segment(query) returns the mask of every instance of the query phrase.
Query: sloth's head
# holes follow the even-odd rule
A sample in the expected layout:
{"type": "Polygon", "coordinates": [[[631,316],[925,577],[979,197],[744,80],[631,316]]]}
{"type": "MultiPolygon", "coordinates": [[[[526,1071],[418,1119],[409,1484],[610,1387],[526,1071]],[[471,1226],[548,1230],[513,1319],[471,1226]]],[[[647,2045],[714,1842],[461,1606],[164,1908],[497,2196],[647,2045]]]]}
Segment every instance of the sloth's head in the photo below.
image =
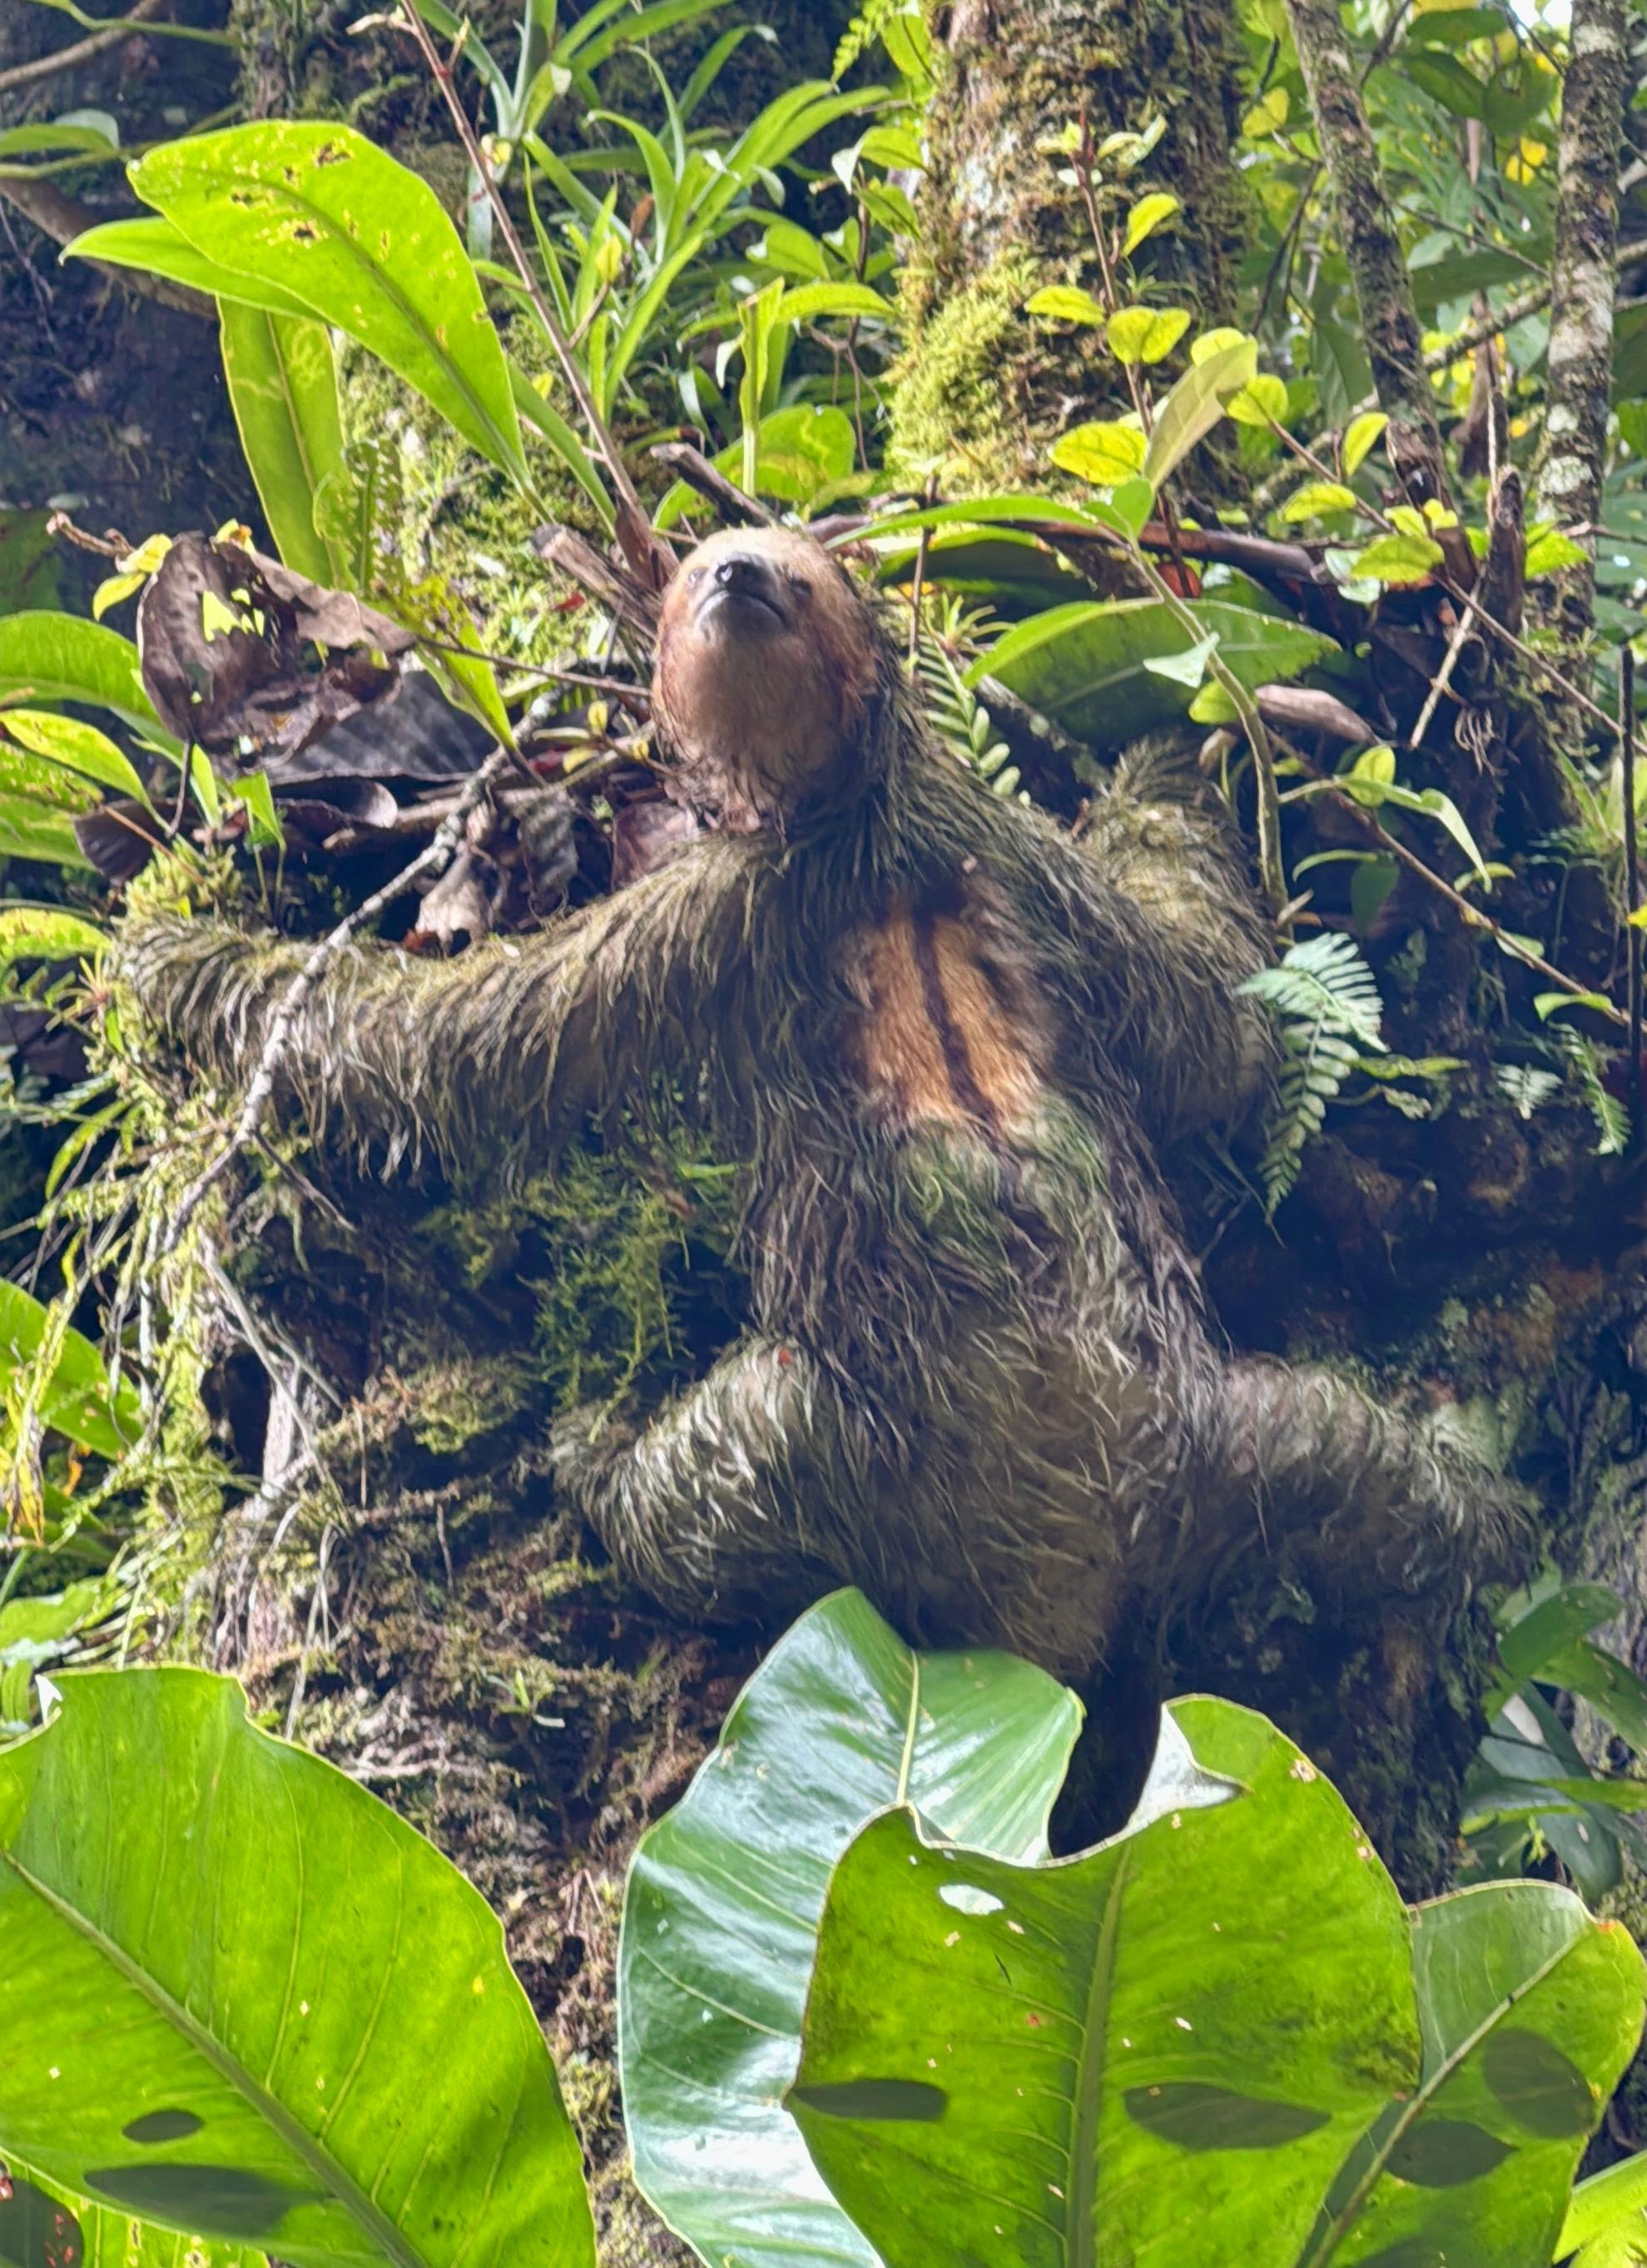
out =
{"type": "Polygon", "coordinates": [[[742,833],[783,823],[805,807],[851,794],[864,719],[881,671],[880,639],[870,608],[840,567],[812,539],[785,529],[728,529],[710,537],[680,567],[664,600],[652,690],[654,711],[687,799],[715,814],[721,827],[742,833]]]}

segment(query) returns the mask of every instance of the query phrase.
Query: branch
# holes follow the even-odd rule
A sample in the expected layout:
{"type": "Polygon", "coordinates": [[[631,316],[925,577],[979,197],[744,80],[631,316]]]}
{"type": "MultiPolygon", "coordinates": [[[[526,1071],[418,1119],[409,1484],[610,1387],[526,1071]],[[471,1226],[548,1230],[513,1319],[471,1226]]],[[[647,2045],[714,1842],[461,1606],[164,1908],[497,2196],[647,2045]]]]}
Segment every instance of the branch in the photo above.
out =
{"type": "Polygon", "coordinates": [[[1287,8],[1329,179],[1379,406],[1390,419],[1385,446],[1391,466],[1415,504],[1430,496],[1446,498],[1440,438],[1413,293],[1337,0],[1287,0],[1287,8]]]}
{"type": "MultiPolygon", "coordinates": [[[[1611,387],[1617,265],[1619,165],[1629,76],[1626,0],[1573,0],[1570,61],[1563,82],[1545,422],[1533,475],[1534,515],[1566,526],[1590,530],[1600,518],[1611,387]]],[[[1585,646],[1593,622],[1595,536],[1590,532],[1578,536],[1588,556],[1563,571],[1534,597],[1537,612],[1559,634],[1570,671],[1588,683],[1585,646]]],[[[1579,740],[1576,718],[1569,739],[1579,740]]]]}
{"type": "Polygon", "coordinates": [[[131,32],[150,22],[165,4],[165,0],[136,0],[129,16],[114,20],[81,40],[0,71],[0,95],[25,85],[75,69],[122,41],[131,32]]]}
{"type": "MultiPolygon", "coordinates": [[[[0,198],[11,204],[55,244],[67,245],[98,223],[99,214],[49,181],[13,176],[0,176],[0,198]]],[[[210,296],[164,277],[93,261],[88,263],[102,276],[127,285],[160,304],[194,316],[211,316],[216,309],[210,296]]]]}

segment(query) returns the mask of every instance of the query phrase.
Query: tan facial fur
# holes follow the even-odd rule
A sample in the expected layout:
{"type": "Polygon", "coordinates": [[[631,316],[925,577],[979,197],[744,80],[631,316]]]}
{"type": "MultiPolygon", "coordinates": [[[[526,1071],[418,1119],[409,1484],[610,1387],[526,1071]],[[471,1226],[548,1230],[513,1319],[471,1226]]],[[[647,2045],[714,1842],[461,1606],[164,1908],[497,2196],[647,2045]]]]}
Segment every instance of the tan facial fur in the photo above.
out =
{"type": "Polygon", "coordinates": [[[853,740],[875,681],[879,657],[871,617],[841,570],[812,540],[788,530],[727,530],[710,537],[679,569],[665,599],[653,683],[654,712],[688,798],[717,809],[722,826],[740,832],[783,820],[805,802],[847,785],[853,740]]]}

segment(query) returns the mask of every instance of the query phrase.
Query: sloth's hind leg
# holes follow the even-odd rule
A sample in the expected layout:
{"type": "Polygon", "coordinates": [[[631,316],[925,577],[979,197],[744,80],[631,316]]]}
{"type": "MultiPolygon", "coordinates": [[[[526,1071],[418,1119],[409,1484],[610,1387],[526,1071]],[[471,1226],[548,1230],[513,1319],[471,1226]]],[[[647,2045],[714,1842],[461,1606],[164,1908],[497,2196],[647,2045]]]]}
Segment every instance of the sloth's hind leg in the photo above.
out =
{"type": "Polygon", "coordinates": [[[1191,1518],[1179,1547],[1194,1588],[1217,1578],[1217,1560],[1259,1545],[1298,1557],[1334,1590],[1417,1594],[1440,1585],[1509,1575],[1525,1520],[1517,1490],[1430,1426],[1378,1406],[1355,1385],[1324,1370],[1250,1359],[1226,1366],[1214,1427],[1210,1506],[1191,1518]]]}
{"type": "Polygon", "coordinates": [[[581,1416],[562,1423],[556,1438],[557,1476],[621,1568],[668,1609],[686,1617],[790,1616],[853,1573],[837,1530],[863,1477],[859,1430],[833,1381],[798,1349],[752,1336],[724,1354],[702,1382],[669,1404],[636,1435],[611,1426],[592,1436],[581,1416]]]}

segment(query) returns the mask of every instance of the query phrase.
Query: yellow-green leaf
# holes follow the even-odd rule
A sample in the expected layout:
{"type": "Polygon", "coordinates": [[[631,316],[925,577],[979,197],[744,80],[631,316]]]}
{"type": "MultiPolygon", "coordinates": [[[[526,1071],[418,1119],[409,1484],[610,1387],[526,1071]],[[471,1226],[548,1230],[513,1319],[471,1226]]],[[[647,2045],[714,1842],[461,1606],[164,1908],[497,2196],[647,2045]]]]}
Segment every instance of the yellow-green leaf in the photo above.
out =
{"type": "Polygon", "coordinates": [[[1352,419],[1345,430],[1342,444],[1342,468],[1347,478],[1354,475],[1383,433],[1388,423],[1387,416],[1380,411],[1370,411],[1352,419]]]}
{"type": "Polygon", "coordinates": [[[1156,416],[1143,467],[1150,480],[1158,484],[1219,420],[1232,394],[1251,381],[1256,349],[1253,340],[1245,338],[1186,372],[1171,391],[1156,416]]]}
{"type": "Polygon", "coordinates": [[[10,906],[0,910],[0,964],[20,959],[66,960],[83,956],[95,958],[107,943],[105,933],[92,924],[57,907],[10,906]]]}
{"type": "Polygon", "coordinates": [[[1068,285],[1050,285],[1037,291],[1026,304],[1029,313],[1085,325],[1102,325],[1106,320],[1106,311],[1093,295],[1083,289],[1068,285]]]}
{"type": "Polygon", "coordinates": [[[1325,513],[1354,509],[1358,502],[1352,490],[1340,483],[1328,481],[1314,481],[1305,484],[1288,497],[1281,508],[1280,516],[1286,522],[1299,522],[1325,513]]]}
{"type": "Polygon", "coordinates": [[[1110,350],[1122,364],[1153,364],[1164,358],[1180,340],[1192,320],[1188,310],[1180,308],[1156,310],[1136,305],[1118,311],[1108,320],[1106,335],[1110,350]]]}
{"type": "Polygon", "coordinates": [[[1166,192],[1154,192],[1140,199],[1129,214],[1122,247],[1123,256],[1129,256],[1165,220],[1180,210],[1180,200],[1166,192]]]}
{"type": "Polygon", "coordinates": [[[114,575],[104,579],[98,586],[93,595],[92,608],[93,620],[100,621],[109,609],[141,589],[147,578],[142,574],[114,575]]]}
{"type": "Polygon", "coordinates": [[[1535,527],[1529,534],[1526,542],[1524,571],[1526,579],[1531,580],[1548,576],[1585,561],[1587,556],[1582,547],[1571,538],[1553,527],[1535,527]]]}
{"type": "Polygon", "coordinates": [[[1249,339],[1252,335],[1235,328],[1224,326],[1198,335],[1189,348],[1191,364],[1198,364],[1229,347],[1238,345],[1249,339]]]}
{"type": "Polygon", "coordinates": [[[282,315],[225,300],[219,306],[221,354],[231,401],[247,463],[283,562],[295,571],[327,585],[347,585],[349,562],[327,544],[317,523],[316,501],[325,483],[348,484],[331,332],[321,321],[282,315]]]}
{"type": "Polygon", "coordinates": [[[1272,135],[1287,122],[1290,113],[1290,97],[1285,85],[1274,85],[1246,112],[1241,123],[1241,134],[1248,139],[1261,139],[1272,135]]]}
{"type": "Polygon", "coordinates": [[[1093,422],[1077,426],[1061,437],[1051,450],[1052,460],[1057,467],[1098,486],[1114,486],[1143,470],[1145,453],[1145,438],[1138,428],[1112,422],[1093,422]]]}
{"type": "Polygon", "coordinates": [[[1226,405],[1228,414],[1236,423],[1262,428],[1284,421],[1288,402],[1286,383],[1274,373],[1257,373],[1226,405]]]}
{"type": "Polygon", "coordinates": [[[1354,576],[1389,585],[1422,582],[1443,563],[1442,549],[1430,537],[1403,533],[1386,535],[1374,541],[1353,560],[1354,576]]]}
{"type": "Polygon", "coordinates": [[[116,792],[148,803],[148,798],[140,777],[119,747],[99,729],[76,719],[49,712],[19,709],[0,712],[0,723],[8,735],[24,747],[70,771],[93,780],[116,792]]]}

